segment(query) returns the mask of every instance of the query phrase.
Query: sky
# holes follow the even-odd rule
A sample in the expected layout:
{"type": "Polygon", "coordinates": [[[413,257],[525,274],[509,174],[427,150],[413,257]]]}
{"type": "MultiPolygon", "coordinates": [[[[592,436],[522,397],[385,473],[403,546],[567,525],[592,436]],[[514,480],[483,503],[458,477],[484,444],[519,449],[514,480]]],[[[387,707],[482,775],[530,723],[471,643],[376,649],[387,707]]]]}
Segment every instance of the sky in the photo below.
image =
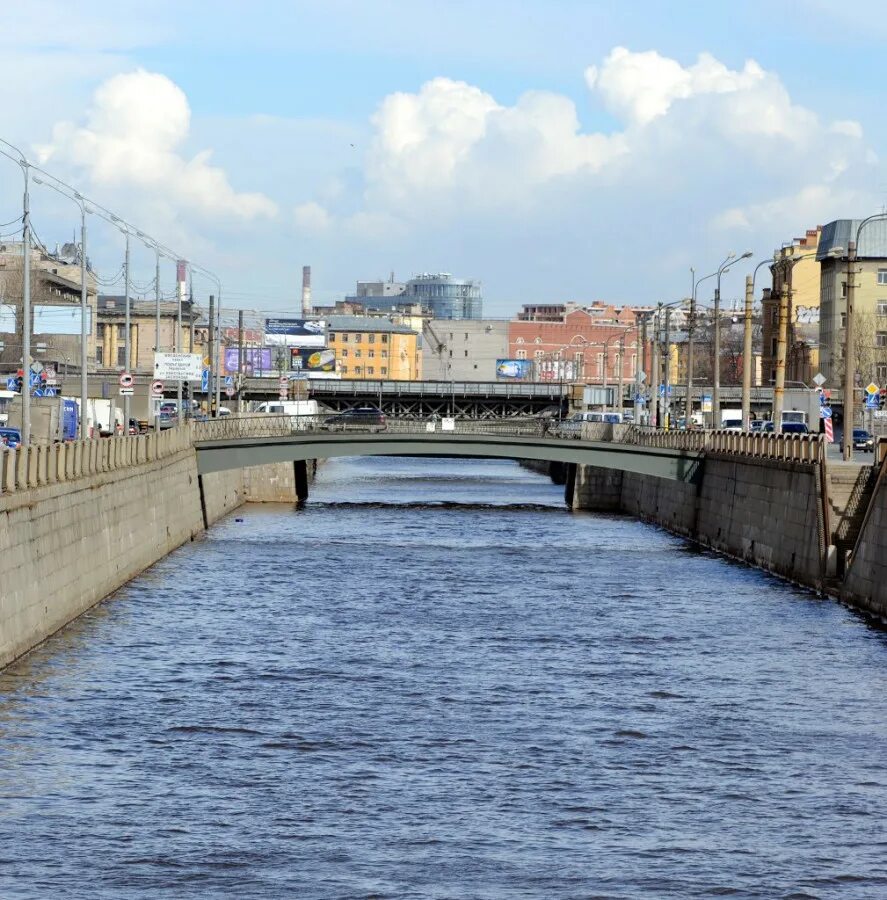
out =
{"type": "MultiPolygon", "coordinates": [[[[874,0],[854,2],[852,17],[824,0],[722,3],[682,0],[328,0],[218,0],[213,3],[121,0],[33,1],[0,5],[0,63],[5,71],[0,138],[20,148],[31,162],[222,280],[224,306],[298,314],[302,265],[312,265],[315,302],[330,303],[353,291],[356,280],[444,271],[482,281],[487,317],[511,317],[523,303],[667,303],[689,294],[692,267],[698,277],[713,272],[729,253],[753,252],[752,265],[819,223],[868,215],[887,207],[886,124],[881,113],[887,23],[874,0]]],[[[71,239],[80,222],[77,207],[43,185],[31,185],[34,230],[47,247],[71,239]]],[[[112,281],[123,262],[123,239],[108,222],[89,216],[89,254],[103,280],[112,281]]],[[[0,234],[9,235],[21,210],[21,173],[0,156],[0,234]]],[[[133,280],[141,291],[153,275],[153,252],[137,242],[133,248],[133,280]]],[[[741,295],[745,263],[728,270],[721,293],[726,302],[741,295]]],[[[198,300],[213,290],[208,278],[194,276],[198,300]]],[[[164,262],[164,291],[171,289],[174,267],[164,262]]]]}

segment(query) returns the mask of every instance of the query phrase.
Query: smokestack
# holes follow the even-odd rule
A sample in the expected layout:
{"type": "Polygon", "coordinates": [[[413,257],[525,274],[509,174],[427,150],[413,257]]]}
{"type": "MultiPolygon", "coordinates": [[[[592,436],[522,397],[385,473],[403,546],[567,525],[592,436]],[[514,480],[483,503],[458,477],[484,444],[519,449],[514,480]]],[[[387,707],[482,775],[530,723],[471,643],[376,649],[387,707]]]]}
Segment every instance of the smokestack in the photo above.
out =
{"type": "Polygon", "coordinates": [[[303,318],[307,318],[311,316],[312,312],[311,291],[311,266],[303,266],[302,275],[302,312],[303,318]]]}

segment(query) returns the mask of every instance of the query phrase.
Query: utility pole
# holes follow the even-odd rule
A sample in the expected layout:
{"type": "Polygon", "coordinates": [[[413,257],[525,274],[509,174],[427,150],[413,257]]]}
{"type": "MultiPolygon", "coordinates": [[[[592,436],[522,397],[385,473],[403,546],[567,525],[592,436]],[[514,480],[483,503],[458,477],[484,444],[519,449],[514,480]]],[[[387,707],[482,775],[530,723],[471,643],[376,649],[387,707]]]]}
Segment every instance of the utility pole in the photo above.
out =
{"type": "Polygon", "coordinates": [[[621,415],[624,410],[624,363],[625,337],[624,332],[620,337],[618,348],[618,407],[617,411],[621,415]]]}
{"type": "MultiPolygon", "coordinates": [[[[850,462],[853,457],[853,440],[855,389],[855,370],[856,366],[855,349],[854,295],[855,291],[855,269],[857,258],[857,241],[848,241],[847,256],[846,317],[845,342],[844,407],[843,438],[843,459],[850,462]]],[[[863,230],[861,225],[859,231],[863,230]]]]}
{"type": "Polygon", "coordinates": [[[774,394],[773,426],[776,434],[782,433],[782,416],[784,407],[785,373],[787,350],[787,337],[791,290],[791,276],[793,265],[790,259],[784,257],[776,264],[781,267],[783,272],[782,284],[779,296],[777,349],[774,394]]]}
{"type": "Polygon", "coordinates": [[[31,298],[30,265],[31,241],[28,182],[29,172],[27,163],[21,163],[25,181],[23,204],[23,273],[22,348],[24,376],[22,382],[22,444],[27,447],[30,443],[31,431],[31,390],[30,385],[31,369],[31,298]]]}
{"type": "Polygon", "coordinates": [[[650,379],[652,424],[655,428],[660,426],[660,405],[661,399],[659,391],[660,385],[660,375],[659,316],[661,309],[661,303],[659,309],[654,315],[652,321],[653,326],[651,356],[651,374],[650,379]]]}
{"type": "Polygon", "coordinates": [[[640,424],[642,406],[641,395],[643,384],[641,376],[642,372],[642,342],[641,325],[642,315],[639,311],[636,315],[636,348],[635,373],[634,382],[635,386],[634,409],[634,423],[640,424]]]}
{"type": "Polygon", "coordinates": [[[241,308],[238,312],[238,367],[237,384],[238,412],[243,412],[243,392],[244,370],[244,312],[241,308]]]}
{"type": "MultiPolygon", "coordinates": [[[[653,388],[651,383],[652,379],[647,379],[648,374],[647,365],[647,317],[645,314],[641,320],[641,344],[643,361],[642,368],[648,388],[652,390],[653,388]]],[[[650,410],[648,406],[647,415],[649,421],[650,410]]]]}
{"type": "MultiPolygon", "coordinates": [[[[131,352],[132,335],[131,330],[131,308],[130,295],[131,273],[130,250],[130,234],[128,226],[124,231],[125,239],[125,260],[124,264],[125,272],[125,330],[124,365],[124,372],[131,374],[132,361],[131,352]]],[[[127,393],[123,399],[124,425],[123,432],[124,436],[129,434],[131,412],[131,396],[127,393]]]]}
{"type": "Polygon", "coordinates": [[[720,420],[720,363],[721,359],[720,340],[720,273],[719,271],[714,296],[714,321],[713,350],[713,377],[712,400],[712,428],[719,428],[720,420]]]}
{"type": "Polygon", "coordinates": [[[665,324],[664,341],[663,376],[664,386],[663,407],[662,426],[669,429],[670,423],[670,400],[669,396],[670,388],[670,326],[671,308],[666,306],[665,313],[665,324]]]}
{"type": "Polygon", "coordinates": [[[218,299],[216,310],[217,323],[216,346],[216,375],[214,384],[215,388],[215,402],[216,416],[218,416],[221,403],[221,387],[223,379],[221,361],[223,355],[222,342],[221,313],[222,301],[220,292],[218,299]]]}
{"type": "Polygon", "coordinates": [[[207,383],[207,415],[211,417],[212,413],[213,386],[214,374],[214,365],[213,367],[215,346],[214,337],[214,321],[215,299],[214,295],[209,295],[208,322],[207,358],[209,359],[207,383]]]}
{"type": "Polygon", "coordinates": [[[743,429],[747,430],[750,426],[751,415],[750,408],[750,398],[752,374],[752,330],[754,282],[753,275],[747,275],[745,283],[745,296],[743,342],[743,370],[742,393],[742,413],[743,429]]]}

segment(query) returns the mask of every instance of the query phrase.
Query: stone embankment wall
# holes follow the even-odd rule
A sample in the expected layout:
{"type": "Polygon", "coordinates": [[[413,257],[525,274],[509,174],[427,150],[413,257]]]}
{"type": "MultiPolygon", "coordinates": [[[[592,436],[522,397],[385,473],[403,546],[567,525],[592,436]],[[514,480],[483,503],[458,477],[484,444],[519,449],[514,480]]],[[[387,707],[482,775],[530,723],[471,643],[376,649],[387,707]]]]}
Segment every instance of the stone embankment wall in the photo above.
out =
{"type": "Polygon", "coordinates": [[[0,667],[7,665],[183,543],[196,538],[209,525],[250,499],[294,501],[292,466],[287,464],[203,475],[202,506],[195,454],[188,429],[173,429],[162,434],[88,441],[0,454],[0,667]]]}
{"type": "Polygon", "coordinates": [[[824,587],[826,546],[821,494],[821,473],[819,463],[762,459],[715,453],[706,455],[696,483],[672,481],[649,476],[593,467],[578,466],[573,495],[573,508],[628,513],[799,583],[818,589],[824,587]]]}
{"type": "Polygon", "coordinates": [[[841,599],[850,604],[864,609],[887,623],[887,461],[881,465],[877,481],[841,589],[841,599]]]}

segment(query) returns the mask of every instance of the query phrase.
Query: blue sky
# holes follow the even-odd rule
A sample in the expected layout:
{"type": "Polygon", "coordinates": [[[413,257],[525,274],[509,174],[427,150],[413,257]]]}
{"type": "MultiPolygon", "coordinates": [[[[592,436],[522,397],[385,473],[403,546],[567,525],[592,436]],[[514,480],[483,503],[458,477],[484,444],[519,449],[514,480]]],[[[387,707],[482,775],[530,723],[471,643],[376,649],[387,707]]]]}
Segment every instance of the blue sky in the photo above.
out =
{"type": "MultiPolygon", "coordinates": [[[[74,16],[69,3],[37,0],[0,11],[0,55],[7,71],[7,102],[0,133],[60,177],[223,278],[227,300],[260,309],[296,309],[300,266],[313,265],[316,297],[326,303],[352,290],[355,279],[440,269],[483,280],[488,315],[510,316],[522,302],[605,299],[620,302],[668,301],[686,294],[690,266],[708,272],[731,250],[752,249],[759,260],[807,228],[840,216],[861,216],[887,205],[887,175],[881,161],[886,133],[879,106],[887,31],[876,2],[855,3],[853,19],[826,2],[597,2],[593,0],[436,0],[245,2],[188,3],[81,0],[74,16]]],[[[76,223],[72,207],[38,189],[34,196],[34,222],[47,245],[69,238],[76,223]]],[[[117,270],[122,250],[114,232],[96,222],[92,255],[105,273],[117,270]]],[[[0,222],[14,218],[21,188],[13,165],[0,164],[0,222]]],[[[136,280],[150,278],[151,254],[137,252],[136,280]]],[[[743,273],[737,265],[724,292],[738,295],[743,273]]]]}

